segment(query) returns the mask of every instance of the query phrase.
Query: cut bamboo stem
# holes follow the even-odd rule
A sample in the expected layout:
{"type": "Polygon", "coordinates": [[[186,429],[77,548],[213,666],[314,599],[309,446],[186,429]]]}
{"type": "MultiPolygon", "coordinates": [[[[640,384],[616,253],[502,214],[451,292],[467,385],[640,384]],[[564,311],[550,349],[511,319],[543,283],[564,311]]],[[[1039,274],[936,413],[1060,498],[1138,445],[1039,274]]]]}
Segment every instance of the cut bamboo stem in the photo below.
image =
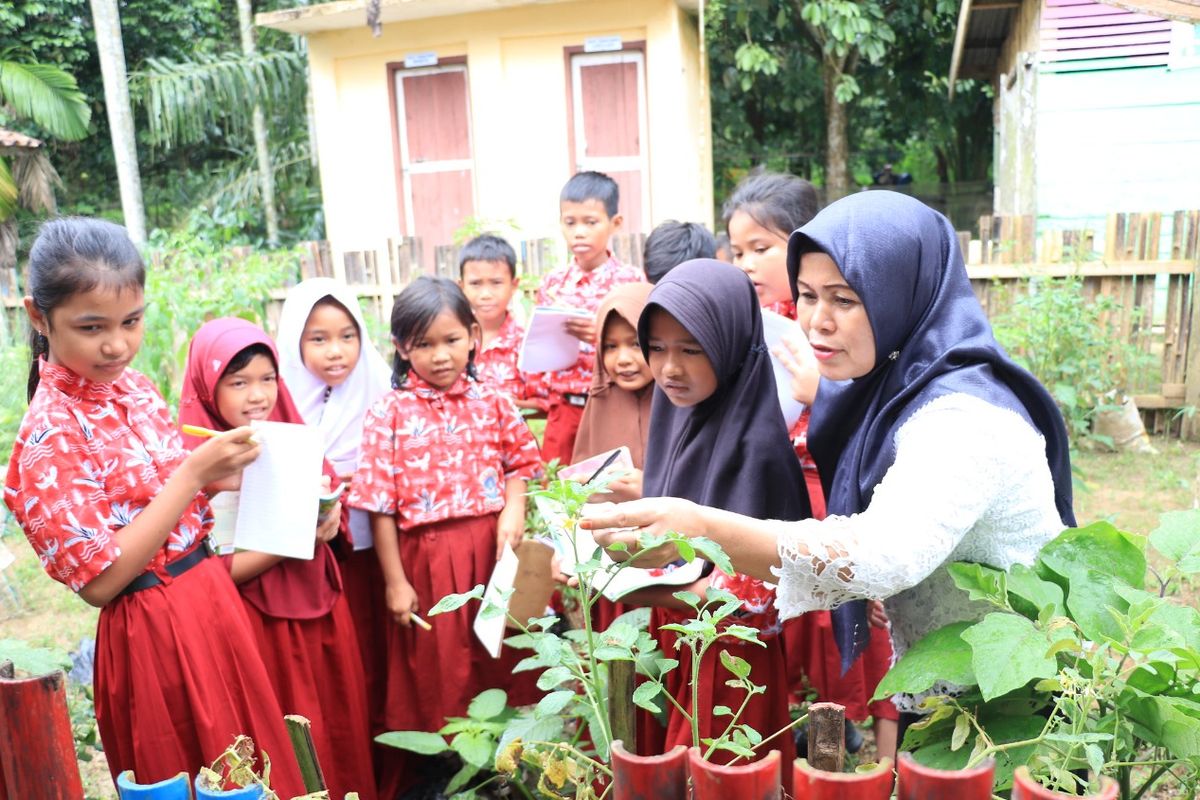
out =
{"type": "Polygon", "coordinates": [[[324,791],[328,789],[321,769],[312,736],[310,720],[300,715],[285,715],[284,719],[296,758],[299,765],[305,789],[308,793],[324,791]]]}
{"type": "Polygon", "coordinates": [[[808,764],[815,769],[830,772],[842,772],[844,767],[845,711],[843,706],[833,703],[815,703],[810,706],[808,713],[808,764]]]}

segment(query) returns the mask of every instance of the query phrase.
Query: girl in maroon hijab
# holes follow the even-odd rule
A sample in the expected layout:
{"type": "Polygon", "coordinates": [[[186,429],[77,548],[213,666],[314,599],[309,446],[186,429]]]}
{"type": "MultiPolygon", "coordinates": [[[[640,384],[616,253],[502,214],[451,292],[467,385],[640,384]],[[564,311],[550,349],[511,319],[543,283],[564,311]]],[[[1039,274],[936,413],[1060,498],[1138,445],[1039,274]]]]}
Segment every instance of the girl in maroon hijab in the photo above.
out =
{"type": "MultiPolygon", "coordinates": [[[[336,534],[339,516],[336,507],[319,526],[313,560],[299,560],[246,550],[224,558],[240,593],[283,712],[309,718],[317,751],[331,796],[340,797],[355,790],[364,798],[375,798],[365,686],[352,619],[343,592],[337,564],[326,542],[336,534]]],[[[268,334],[242,319],[222,318],[208,322],[197,331],[190,346],[178,421],[220,431],[262,420],[304,424],[289,393],[278,376],[278,353],[268,334]]],[[[185,434],[185,443],[194,449],[202,440],[185,434]]]]}

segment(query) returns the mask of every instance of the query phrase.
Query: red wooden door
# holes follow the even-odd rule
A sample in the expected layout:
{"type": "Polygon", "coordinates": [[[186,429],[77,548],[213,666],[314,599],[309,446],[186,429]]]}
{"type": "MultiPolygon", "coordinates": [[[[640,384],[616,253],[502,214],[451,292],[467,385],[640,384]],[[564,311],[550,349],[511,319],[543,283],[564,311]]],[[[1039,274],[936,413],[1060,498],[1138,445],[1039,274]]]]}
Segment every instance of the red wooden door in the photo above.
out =
{"type": "Polygon", "coordinates": [[[422,237],[426,260],[432,261],[434,246],[452,244],[453,233],[474,210],[473,157],[468,104],[466,67],[461,64],[442,67],[396,71],[395,82],[403,210],[402,226],[406,235],[422,237]]]}
{"type": "Polygon", "coordinates": [[[571,57],[571,74],[574,145],[573,159],[576,171],[595,170],[608,174],[617,182],[620,190],[620,212],[624,218],[624,231],[632,233],[644,232],[649,229],[648,174],[644,53],[630,50],[609,53],[576,54],[571,57]]]}

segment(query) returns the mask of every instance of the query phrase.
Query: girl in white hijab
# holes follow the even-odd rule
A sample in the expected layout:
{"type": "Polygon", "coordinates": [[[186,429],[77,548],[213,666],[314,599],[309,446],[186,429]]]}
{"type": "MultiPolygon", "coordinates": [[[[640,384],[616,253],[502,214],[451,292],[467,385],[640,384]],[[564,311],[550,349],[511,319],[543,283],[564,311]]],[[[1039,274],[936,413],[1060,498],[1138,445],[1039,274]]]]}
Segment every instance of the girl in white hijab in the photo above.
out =
{"type": "MultiPolygon", "coordinates": [[[[305,422],[322,430],[326,458],[347,483],[357,468],[365,413],[372,404],[391,389],[391,369],[371,342],[357,297],[346,285],[331,278],[312,278],[290,289],[281,313],[277,337],[281,376],[305,422]]],[[[384,641],[382,630],[387,621],[379,612],[385,608],[383,579],[375,556],[368,515],[361,510],[350,510],[347,533],[354,549],[341,561],[344,590],[354,618],[370,697],[381,697],[386,673],[383,650],[375,644],[384,641]]],[[[373,710],[372,735],[383,732],[376,723],[373,710]]]]}

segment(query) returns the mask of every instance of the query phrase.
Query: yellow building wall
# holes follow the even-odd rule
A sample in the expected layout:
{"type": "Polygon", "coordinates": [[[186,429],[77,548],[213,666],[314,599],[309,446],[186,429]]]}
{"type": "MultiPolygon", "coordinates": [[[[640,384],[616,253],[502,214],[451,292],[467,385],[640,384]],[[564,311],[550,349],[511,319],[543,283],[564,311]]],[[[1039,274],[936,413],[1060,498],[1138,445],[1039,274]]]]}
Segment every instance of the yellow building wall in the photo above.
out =
{"type": "Polygon", "coordinates": [[[712,173],[708,91],[703,83],[696,23],[671,0],[591,0],[584,2],[526,6],[507,10],[384,25],[381,37],[374,38],[365,25],[308,36],[316,132],[328,236],[335,252],[382,248],[385,240],[401,234],[387,64],[402,62],[406,54],[433,51],[442,59],[466,56],[475,168],[475,216],[490,220],[515,220],[521,238],[558,236],[558,193],[573,169],[568,147],[568,97],[564,48],[582,46],[589,36],[619,35],[624,42],[645,41],[650,225],[672,218],[712,224],[712,173]]]}

